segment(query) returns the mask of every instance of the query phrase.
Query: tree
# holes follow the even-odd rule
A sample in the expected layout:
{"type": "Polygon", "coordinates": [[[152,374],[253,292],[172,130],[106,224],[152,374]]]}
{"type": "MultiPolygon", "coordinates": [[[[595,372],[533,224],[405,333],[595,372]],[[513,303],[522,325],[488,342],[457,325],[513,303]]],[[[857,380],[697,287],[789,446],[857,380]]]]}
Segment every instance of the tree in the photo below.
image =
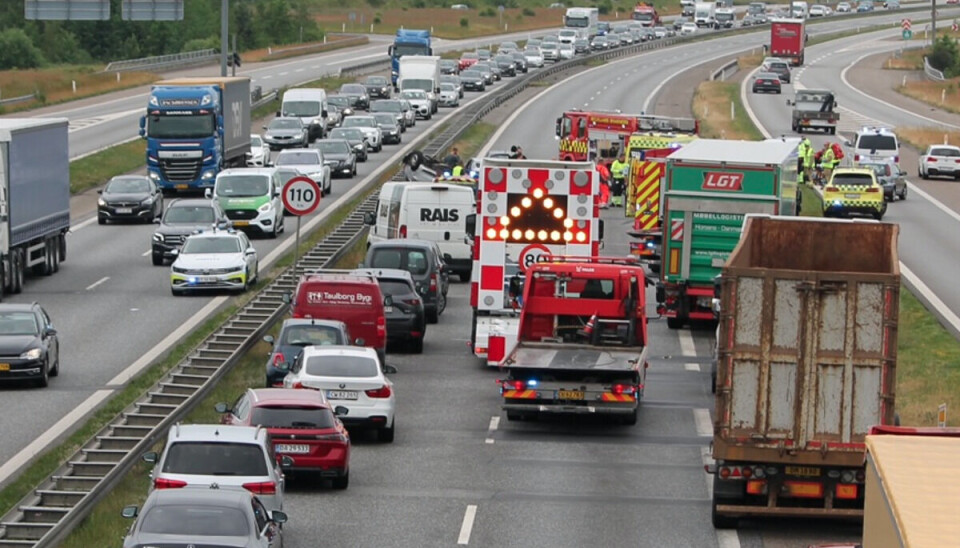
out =
{"type": "Polygon", "coordinates": [[[946,76],[951,77],[957,74],[960,69],[957,62],[960,62],[960,53],[956,41],[948,35],[942,34],[937,39],[933,45],[928,60],[932,67],[944,72],[946,76]]]}
{"type": "Polygon", "coordinates": [[[0,69],[23,69],[40,67],[44,62],[41,50],[37,48],[23,29],[17,28],[11,28],[0,32],[0,69]]]}

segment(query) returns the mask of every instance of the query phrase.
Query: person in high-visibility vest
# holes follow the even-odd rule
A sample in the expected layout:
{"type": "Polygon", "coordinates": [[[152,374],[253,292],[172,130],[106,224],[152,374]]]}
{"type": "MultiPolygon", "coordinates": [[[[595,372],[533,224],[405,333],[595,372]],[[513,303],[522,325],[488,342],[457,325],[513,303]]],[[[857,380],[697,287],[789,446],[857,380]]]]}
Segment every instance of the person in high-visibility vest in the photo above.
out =
{"type": "Polygon", "coordinates": [[[821,153],[821,164],[824,175],[824,184],[830,181],[831,174],[836,162],[834,153],[829,143],[825,143],[821,153]]]}
{"type": "Polygon", "coordinates": [[[463,172],[464,168],[462,164],[458,163],[453,167],[452,172],[452,176],[455,177],[459,177],[463,175],[463,172]]]}
{"type": "Polygon", "coordinates": [[[625,180],[629,169],[629,165],[625,160],[625,154],[621,153],[618,158],[611,165],[611,175],[613,183],[611,186],[612,196],[612,203],[614,207],[621,207],[623,204],[623,195],[625,188],[625,180]]]}
{"type": "Polygon", "coordinates": [[[814,158],[815,152],[811,143],[808,137],[804,137],[802,143],[805,143],[803,163],[804,179],[807,183],[813,182],[813,176],[814,158]]]}

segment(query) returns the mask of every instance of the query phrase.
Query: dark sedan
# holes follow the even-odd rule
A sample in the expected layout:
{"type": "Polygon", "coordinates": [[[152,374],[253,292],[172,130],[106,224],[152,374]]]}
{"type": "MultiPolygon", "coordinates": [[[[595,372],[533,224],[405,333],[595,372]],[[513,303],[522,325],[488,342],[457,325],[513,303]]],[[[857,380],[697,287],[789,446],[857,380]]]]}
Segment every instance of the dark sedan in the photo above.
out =
{"type": "Polygon", "coordinates": [[[264,341],[273,345],[272,351],[266,365],[266,387],[282,386],[284,378],[289,371],[289,367],[282,369],[278,367],[283,364],[292,364],[297,355],[307,346],[326,345],[349,345],[353,343],[350,337],[348,328],[343,322],[332,320],[304,319],[288,319],[283,322],[279,335],[275,338],[269,335],[264,337],[264,341]]]}
{"type": "Polygon", "coordinates": [[[364,110],[368,109],[370,103],[368,94],[365,86],[361,84],[351,83],[347,84],[343,84],[339,91],[339,95],[348,97],[351,101],[353,107],[360,110],[364,110]]]}
{"type": "Polygon", "coordinates": [[[402,139],[402,129],[394,114],[387,112],[380,112],[372,114],[382,132],[382,139],[385,144],[391,143],[396,144],[400,144],[402,139]]]}
{"type": "Polygon", "coordinates": [[[370,108],[370,113],[390,113],[394,115],[402,131],[406,131],[406,118],[403,111],[402,104],[397,100],[378,100],[372,102],[370,108]]]}
{"type": "Polygon", "coordinates": [[[409,271],[383,268],[385,269],[357,269],[354,273],[376,277],[383,297],[391,296],[392,304],[385,309],[388,344],[405,344],[415,353],[423,353],[423,341],[426,329],[426,321],[423,301],[417,292],[414,282],[409,271]]]}
{"type": "Polygon", "coordinates": [[[40,387],[47,387],[50,378],[59,375],[59,347],[57,333],[46,311],[36,303],[30,304],[0,304],[0,380],[32,380],[40,387]]]}
{"type": "Polygon", "coordinates": [[[512,77],[517,75],[516,63],[510,55],[503,54],[505,55],[498,55],[494,57],[493,61],[500,70],[503,76],[507,76],[512,77]]]}
{"type": "Polygon", "coordinates": [[[366,162],[368,158],[366,141],[362,131],[355,128],[336,128],[330,131],[328,138],[333,139],[341,139],[346,140],[354,151],[359,162],[366,162]]]}
{"type": "Polygon", "coordinates": [[[451,59],[440,59],[440,70],[441,74],[457,74],[459,71],[459,64],[457,60],[451,59]]]}
{"type": "Polygon", "coordinates": [[[387,77],[383,76],[370,76],[365,79],[363,86],[365,87],[369,97],[374,98],[389,98],[391,94],[392,85],[387,77]]]}
{"type": "Polygon", "coordinates": [[[517,70],[523,73],[527,73],[529,69],[527,60],[523,53],[518,51],[512,51],[508,54],[513,60],[517,66],[517,70]]]}
{"type": "Polygon", "coordinates": [[[340,111],[341,120],[356,113],[352,105],[353,101],[349,97],[337,95],[331,95],[327,97],[328,105],[334,106],[340,111]]]}
{"type": "Polygon", "coordinates": [[[460,78],[464,91],[485,91],[486,87],[486,82],[482,73],[476,70],[466,70],[460,73],[460,78]]]}
{"type": "Polygon", "coordinates": [[[341,176],[352,177],[356,175],[356,167],[357,161],[355,153],[347,140],[341,139],[323,139],[315,142],[314,147],[320,149],[323,154],[325,164],[330,167],[331,176],[341,176]]]}
{"type": "Polygon", "coordinates": [[[163,208],[163,198],[162,193],[155,183],[145,176],[133,175],[112,177],[103,190],[99,191],[100,197],[98,201],[98,224],[104,224],[108,221],[126,219],[150,222],[162,216],[163,208]]]}
{"type": "Polygon", "coordinates": [[[752,85],[752,89],[753,93],[766,92],[773,92],[780,95],[782,87],[780,79],[777,74],[768,72],[761,72],[756,74],[755,78],[752,85]]]}

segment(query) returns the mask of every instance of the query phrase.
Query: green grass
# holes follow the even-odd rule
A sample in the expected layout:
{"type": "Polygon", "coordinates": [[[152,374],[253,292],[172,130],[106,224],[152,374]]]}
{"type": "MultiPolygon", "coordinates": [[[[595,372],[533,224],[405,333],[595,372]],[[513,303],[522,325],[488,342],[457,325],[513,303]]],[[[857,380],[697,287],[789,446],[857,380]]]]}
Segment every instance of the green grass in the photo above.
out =
{"type": "Polygon", "coordinates": [[[811,186],[806,184],[800,186],[801,200],[801,207],[800,216],[809,217],[823,217],[823,212],[822,201],[820,197],[811,186]]]}
{"type": "Polygon", "coordinates": [[[459,149],[460,155],[464,160],[477,154],[497,128],[496,125],[484,122],[478,122],[466,130],[457,140],[453,145],[459,149]]]}
{"type": "Polygon", "coordinates": [[[112,177],[133,171],[145,165],[145,141],[138,139],[133,141],[108,148],[94,154],[70,163],[70,188],[71,194],[81,193],[104,183],[112,177]]]}

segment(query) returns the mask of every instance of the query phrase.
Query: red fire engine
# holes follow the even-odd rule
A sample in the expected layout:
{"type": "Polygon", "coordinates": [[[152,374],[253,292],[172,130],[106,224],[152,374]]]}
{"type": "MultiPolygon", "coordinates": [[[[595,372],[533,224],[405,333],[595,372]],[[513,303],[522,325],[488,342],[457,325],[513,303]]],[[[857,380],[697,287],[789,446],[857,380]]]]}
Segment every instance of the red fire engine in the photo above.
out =
{"type": "Polygon", "coordinates": [[[683,134],[697,134],[699,130],[699,123],[696,119],[667,117],[641,114],[637,115],[614,112],[590,112],[578,110],[569,110],[556,120],[556,134],[559,139],[559,159],[565,161],[575,161],[615,159],[621,151],[626,150],[626,141],[632,134],[649,132],[683,134]]]}

